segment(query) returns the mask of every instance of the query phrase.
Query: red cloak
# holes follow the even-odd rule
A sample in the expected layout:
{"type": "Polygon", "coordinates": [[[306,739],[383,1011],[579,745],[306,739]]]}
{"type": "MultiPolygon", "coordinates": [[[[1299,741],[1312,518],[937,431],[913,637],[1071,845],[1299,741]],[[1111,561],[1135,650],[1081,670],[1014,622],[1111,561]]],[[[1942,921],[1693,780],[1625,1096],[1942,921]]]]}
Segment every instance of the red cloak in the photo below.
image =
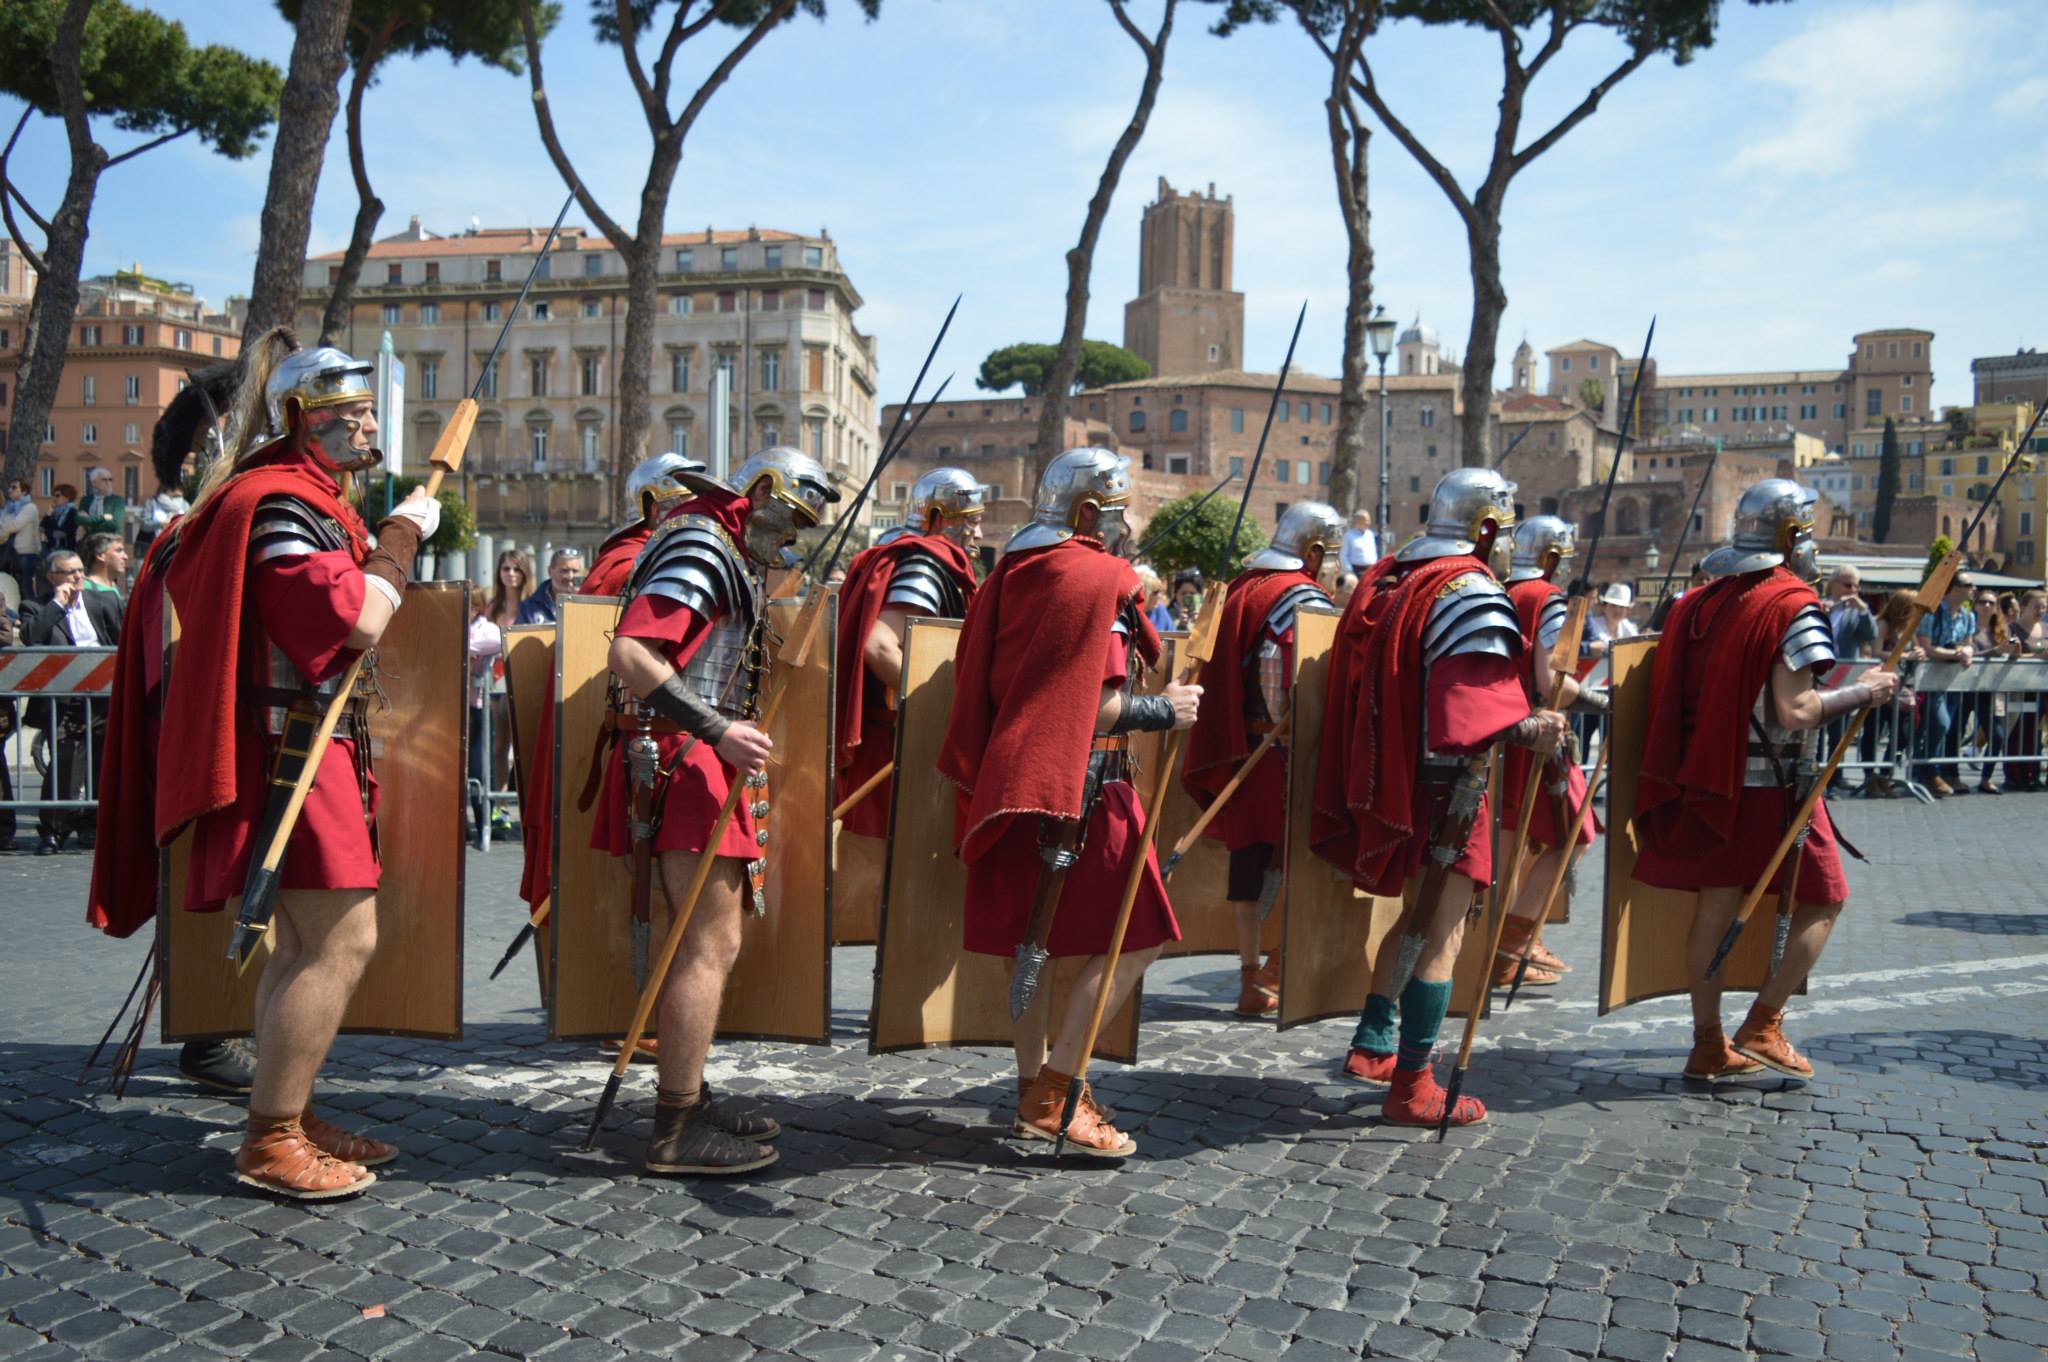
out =
{"type": "MultiPolygon", "coordinates": [[[[523,862],[520,897],[531,909],[537,908],[551,894],[554,804],[554,673],[551,668],[545,677],[536,724],[532,769],[521,776],[521,827],[523,862]]],[[[577,594],[615,597],[623,591],[639,552],[651,534],[651,527],[641,522],[618,530],[602,544],[577,594]]]]}
{"type": "MultiPolygon", "coordinates": [[[[1099,541],[1076,537],[1051,546],[1006,555],[974,597],[956,654],[956,693],[937,769],[967,795],[955,828],[960,858],[970,866],[994,847],[1015,815],[1031,813],[1074,821],[1081,813],[1087,764],[1100,705],[1102,650],[1121,606],[1138,599],[1143,587],[1129,563],[1105,551],[1099,541]]],[[[1158,635],[1141,613],[1132,611],[1138,647],[1149,665],[1161,652],[1158,635]]]]}
{"type": "Polygon", "coordinates": [[[237,797],[238,739],[243,736],[235,721],[249,532],[258,503],[267,495],[292,495],[341,525],[357,563],[367,554],[368,536],[360,516],[342,500],[332,479],[304,459],[286,463],[260,462],[233,475],[213,497],[181,520],[180,548],[166,576],[166,589],[180,621],[180,636],[164,701],[158,765],[175,777],[157,784],[154,829],[158,845],[167,845],[185,825],[234,803],[237,797]]]}
{"type": "Polygon", "coordinates": [[[1731,843],[1736,829],[1753,706],[1769,676],[1785,631],[1800,608],[1818,601],[1812,588],[1787,569],[1780,567],[1721,578],[1686,593],[1670,611],[1654,657],[1636,816],[1644,843],[1675,857],[1707,855],[1731,843]]]}
{"type": "MultiPolygon", "coordinates": [[[[953,577],[965,600],[971,602],[976,585],[970,559],[960,546],[941,535],[907,535],[860,552],[852,561],[840,591],[836,659],[835,761],[837,797],[844,799],[893,759],[893,717],[885,704],[882,683],[866,669],[865,643],[881,613],[897,566],[912,552],[924,552],[939,561],[953,577]]],[[[845,830],[873,837],[886,837],[891,781],[886,781],[846,814],[845,830]]]]}
{"type": "MultiPolygon", "coordinates": [[[[1256,656],[1266,638],[1265,621],[1282,594],[1301,585],[1319,585],[1306,571],[1265,569],[1244,572],[1229,584],[1214,651],[1198,677],[1205,692],[1198,720],[1190,732],[1182,782],[1189,795],[1203,808],[1212,802],[1259,743],[1246,720],[1248,671],[1255,678],[1256,656]]],[[[1258,842],[1277,844],[1284,840],[1286,758],[1283,743],[1274,744],[1204,834],[1225,842],[1233,851],[1258,842]]]]}
{"type": "MultiPolygon", "coordinates": [[[[1535,688],[1535,658],[1541,649],[1537,636],[1541,614],[1549,601],[1566,593],[1547,579],[1534,578],[1509,585],[1507,589],[1521,626],[1525,663],[1522,669],[1525,693],[1532,708],[1549,703],[1549,694],[1539,695],[1535,688]]],[[[1501,792],[1503,828],[1519,827],[1523,792],[1527,787],[1531,754],[1527,749],[1510,746],[1504,752],[1501,792]]],[[[1557,797],[1546,788],[1553,778],[1547,775],[1539,784],[1529,825],[1528,844],[1538,850],[1551,850],[1563,842],[1557,797]]],[[[1590,845],[1597,825],[1586,795],[1585,777],[1575,764],[1567,764],[1565,800],[1569,807],[1583,811],[1575,838],[1581,844],[1590,845]]]]}
{"type": "Polygon", "coordinates": [[[113,937],[126,938],[154,917],[158,904],[158,849],[154,833],[157,755],[164,661],[164,583],[161,559],[177,541],[178,518],[154,539],[142,560],[127,604],[110,699],[97,812],[97,834],[88,904],[88,923],[113,937]]]}

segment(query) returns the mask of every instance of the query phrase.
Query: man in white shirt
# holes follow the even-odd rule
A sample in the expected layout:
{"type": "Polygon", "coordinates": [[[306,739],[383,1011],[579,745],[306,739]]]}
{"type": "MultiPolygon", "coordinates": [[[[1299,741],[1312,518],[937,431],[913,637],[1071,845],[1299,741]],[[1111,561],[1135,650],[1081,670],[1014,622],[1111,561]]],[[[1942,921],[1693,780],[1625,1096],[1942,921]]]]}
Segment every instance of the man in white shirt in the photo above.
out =
{"type": "MultiPolygon", "coordinates": [[[[120,634],[122,605],[117,593],[85,590],[83,562],[76,552],[66,549],[50,553],[46,568],[52,595],[25,624],[22,641],[30,646],[114,646],[120,634]]],[[[21,720],[28,727],[48,730],[56,720],[51,737],[56,756],[43,774],[42,799],[87,799],[85,761],[90,761],[95,783],[105,736],[106,711],[103,705],[89,700],[29,701],[21,720]]],[[[67,836],[77,831],[82,846],[89,846],[94,824],[93,811],[43,810],[40,815],[41,831],[37,855],[60,851],[67,836]]]]}
{"type": "Polygon", "coordinates": [[[1340,549],[1343,573],[1359,576],[1380,557],[1371,514],[1362,508],[1353,514],[1350,528],[1344,533],[1340,549]]]}

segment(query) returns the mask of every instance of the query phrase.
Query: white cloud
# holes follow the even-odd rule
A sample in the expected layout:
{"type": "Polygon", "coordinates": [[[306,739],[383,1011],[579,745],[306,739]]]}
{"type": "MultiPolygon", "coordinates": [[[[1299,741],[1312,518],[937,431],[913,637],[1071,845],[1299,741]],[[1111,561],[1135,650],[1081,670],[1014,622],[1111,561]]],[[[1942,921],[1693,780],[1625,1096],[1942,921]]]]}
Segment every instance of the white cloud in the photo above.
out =
{"type": "Polygon", "coordinates": [[[1897,0],[1889,5],[1863,4],[1830,12],[1763,54],[1748,70],[1749,80],[1784,91],[1790,107],[1775,130],[1738,151],[1731,169],[1815,176],[1838,174],[1851,164],[1859,143],[1888,119],[1919,116],[1933,103],[1953,94],[1974,78],[1989,37],[1984,16],[1961,0],[1897,0]]]}
{"type": "Polygon", "coordinates": [[[2031,114],[2048,106],[2048,77],[2035,76],[2024,80],[1998,97],[1991,106],[1995,114],[2008,117],[2018,117],[2031,114]]]}

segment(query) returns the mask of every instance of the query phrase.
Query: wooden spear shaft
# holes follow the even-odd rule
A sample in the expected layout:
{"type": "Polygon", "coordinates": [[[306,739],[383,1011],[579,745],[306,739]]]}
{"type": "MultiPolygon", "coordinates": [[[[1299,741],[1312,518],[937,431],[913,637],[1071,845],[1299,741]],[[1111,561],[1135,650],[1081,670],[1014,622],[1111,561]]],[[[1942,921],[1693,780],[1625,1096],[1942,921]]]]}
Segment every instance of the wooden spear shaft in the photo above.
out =
{"type": "Polygon", "coordinates": [[[859,804],[881,786],[893,772],[895,762],[891,760],[873,774],[833,810],[832,817],[835,822],[842,820],[848,812],[859,804]]]}
{"type": "MultiPolygon", "coordinates": [[[[1558,899],[1569,871],[1584,851],[1577,841],[1577,829],[1584,819],[1603,776],[1612,742],[1603,742],[1593,773],[1587,784],[1585,797],[1564,827],[1569,830],[1560,834],[1570,838],[1536,918],[1531,937],[1531,950],[1558,899]]],[[[1511,1006],[1521,986],[1530,962],[1529,951],[1525,950],[1518,963],[1517,970],[1502,1009],[1504,1013],[1511,1006]]]]}
{"type": "Polygon", "coordinates": [[[1237,770],[1188,830],[1177,842],[1161,870],[1163,878],[1169,879],[1177,866],[1247,779],[1260,761],[1276,744],[1286,730],[1291,714],[1291,697],[1287,708],[1237,770]]]}

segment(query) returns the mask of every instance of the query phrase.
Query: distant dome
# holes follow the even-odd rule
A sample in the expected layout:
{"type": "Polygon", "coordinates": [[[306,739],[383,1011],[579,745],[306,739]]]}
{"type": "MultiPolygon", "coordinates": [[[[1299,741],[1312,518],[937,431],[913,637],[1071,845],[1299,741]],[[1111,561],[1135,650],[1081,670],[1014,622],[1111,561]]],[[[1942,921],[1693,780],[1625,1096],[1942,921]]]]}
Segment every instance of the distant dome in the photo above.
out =
{"type": "Polygon", "coordinates": [[[1439,340],[1434,329],[1421,321],[1419,315],[1412,325],[1399,336],[1398,343],[1403,344],[1419,343],[1428,346],[1435,346],[1439,340]]]}

